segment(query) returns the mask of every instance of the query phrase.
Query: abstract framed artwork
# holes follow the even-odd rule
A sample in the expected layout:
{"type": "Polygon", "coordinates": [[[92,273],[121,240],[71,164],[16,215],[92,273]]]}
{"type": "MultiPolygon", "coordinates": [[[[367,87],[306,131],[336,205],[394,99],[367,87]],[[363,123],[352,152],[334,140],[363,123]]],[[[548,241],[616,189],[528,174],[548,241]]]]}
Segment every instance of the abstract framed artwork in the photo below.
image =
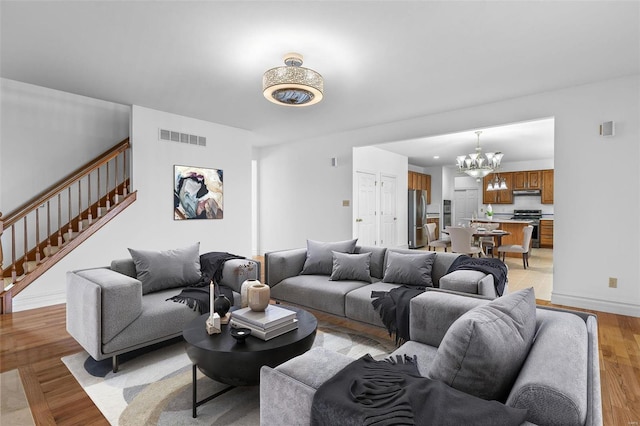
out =
{"type": "Polygon", "coordinates": [[[219,169],[215,169],[187,166],[174,165],[174,220],[201,219],[223,219],[223,171],[219,169]]]}

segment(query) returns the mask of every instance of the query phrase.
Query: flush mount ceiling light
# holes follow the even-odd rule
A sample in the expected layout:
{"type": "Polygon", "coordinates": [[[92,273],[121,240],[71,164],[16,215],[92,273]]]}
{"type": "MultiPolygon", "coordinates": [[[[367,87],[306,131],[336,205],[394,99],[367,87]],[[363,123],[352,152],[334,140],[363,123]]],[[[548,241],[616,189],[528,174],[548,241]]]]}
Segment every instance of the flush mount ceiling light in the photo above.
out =
{"type": "Polygon", "coordinates": [[[319,102],[323,99],[323,77],[315,71],[301,66],[303,62],[303,55],[296,53],[287,53],[283,58],[286,66],[282,66],[270,69],[265,72],[263,76],[263,93],[266,99],[276,104],[290,106],[307,106],[315,104],[319,102]]]}
{"type": "Polygon", "coordinates": [[[457,163],[458,171],[463,172],[477,179],[483,178],[494,171],[494,170],[499,168],[503,154],[500,152],[483,154],[480,145],[480,137],[481,131],[476,131],[477,139],[477,145],[474,153],[463,155],[457,157],[457,163]]]}

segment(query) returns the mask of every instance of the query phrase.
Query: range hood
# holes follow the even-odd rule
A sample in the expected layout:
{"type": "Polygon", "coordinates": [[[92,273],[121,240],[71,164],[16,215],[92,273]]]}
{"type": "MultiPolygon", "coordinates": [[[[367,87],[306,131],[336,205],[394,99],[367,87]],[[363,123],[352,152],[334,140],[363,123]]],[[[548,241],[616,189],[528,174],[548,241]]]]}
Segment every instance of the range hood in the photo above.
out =
{"type": "Polygon", "coordinates": [[[523,190],[514,190],[513,193],[514,196],[540,196],[541,194],[541,190],[539,189],[527,189],[523,190]]]}

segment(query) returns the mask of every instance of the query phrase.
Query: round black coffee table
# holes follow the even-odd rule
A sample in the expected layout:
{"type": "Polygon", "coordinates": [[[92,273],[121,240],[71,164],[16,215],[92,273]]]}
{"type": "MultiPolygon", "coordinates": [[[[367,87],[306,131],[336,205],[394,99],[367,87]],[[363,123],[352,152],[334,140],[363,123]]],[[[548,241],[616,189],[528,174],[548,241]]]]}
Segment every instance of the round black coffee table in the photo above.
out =
{"type": "Polygon", "coordinates": [[[230,390],[236,386],[247,386],[259,384],[260,370],[263,365],[274,367],[309,350],[314,342],[317,326],[317,320],[313,315],[302,309],[290,306],[281,306],[297,312],[298,328],[275,338],[265,341],[250,335],[243,343],[239,343],[230,335],[230,325],[221,325],[222,333],[210,335],[206,332],[205,324],[208,314],[204,314],[187,324],[183,332],[183,336],[186,342],[186,351],[193,364],[193,417],[196,418],[196,407],[230,390]],[[217,381],[231,386],[201,401],[196,401],[196,368],[208,377],[217,381]]]}

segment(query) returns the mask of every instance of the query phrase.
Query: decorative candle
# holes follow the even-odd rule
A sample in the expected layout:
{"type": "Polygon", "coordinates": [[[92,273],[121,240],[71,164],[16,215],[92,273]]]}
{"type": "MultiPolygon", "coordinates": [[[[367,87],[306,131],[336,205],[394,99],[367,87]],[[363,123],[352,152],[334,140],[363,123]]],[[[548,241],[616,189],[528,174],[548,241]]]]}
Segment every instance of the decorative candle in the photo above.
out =
{"type": "Polygon", "coordinates": [[[214,286],[213,281],[211,281],[210,286],[210,318],[213,318],[214,312],[214,286]]]}

